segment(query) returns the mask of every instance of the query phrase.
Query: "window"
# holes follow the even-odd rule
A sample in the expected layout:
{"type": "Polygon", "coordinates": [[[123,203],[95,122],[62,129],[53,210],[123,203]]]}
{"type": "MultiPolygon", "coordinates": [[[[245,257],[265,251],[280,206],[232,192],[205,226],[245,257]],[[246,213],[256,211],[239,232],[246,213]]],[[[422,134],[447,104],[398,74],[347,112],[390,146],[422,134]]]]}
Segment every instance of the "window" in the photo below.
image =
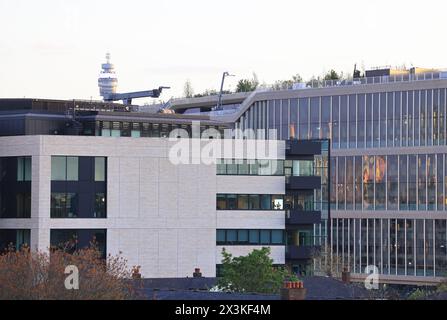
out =
{"type": "Polygon", "coordinates": [[[51,209],[50,207],[51,218],[74,218],[78,217],[78,198],[76,193],[51,193],[51,209]]]}
{"type": "Polygon", "coordinates": [[[101,254],[101,258],[104,259],[106,258],[106,238],[107,231],[104,229],[50,229],[50,244],[52,248],[62,248],[70,253],[76,252],[76,250],[88,247],[90,247],[92,242],[96,245],[101,254]]]}
{"type": "Polygon", "coordinates": [[[227,206],[226,195],[219,194],[218,196],[217,194],[217,198],[216,202],[217,206],[217,210],[226,210],[227,208],[227,206]]]}
{"type": "Polygon", "coordinates": [[[225,230],[217,230],[216,234],[216,238],[217,244],[218,245],[225,243],[225,238],[226,238],[225,234],[225,230]]]}
{"type": "Polygon", "coordinates": [[[20,250],[23,245],[27,245],[30,246],[30,229],[0,229],[0,253],[7,249],[12,248],[16,250],[20,250]]]}
{"type": "Polygon", "coordinates": [[[260,233],[260,243],[263,245],[267,245],[271,243],[270,234],[270,230],[261,230],[260,233]]]}
{"type": "Polygon", "coordinates": [[[106,216],[106,201],[105,194],[103,193],[96,193],[95,196],[95,205],[94,218],[105,218],[106,216]]]}
{"type": "Polygon", "coordinates": [[[248,203],[248,195],[238,195],[238,209],[243,210],[245,210],[249,208],[248,203]]]}
{"type": "Polygon", "coordinates": [[[260,196],[258,195],[249,195],[249,209],[252,210],[259,210],[260,208],[260,196]]]}
{"type": "Polygon", "coordinates": [[[249,230],[249,243],[253,245],[255,245],[259,244],[259,231],[257,230],[249,230]]]}
{"type": "Polygon", "coordinates": [[[273,197],[272,195],[272,208],[275,210],[283,210],[283,196],[278,196],[274,195],[273,197]]]}
{"type": "Polygon", "coordinates": [[[271,196],[269,195],[261,195],[260,198],[260,206],[261,210],[270,210],[271,206],[271,196]]]}
{"type": "Polygon", "coordinates": [[[51,167],[51,177],[53,181],[78,181],[79,162],[79,158],[77,157],[53,156],[51,162],[52,160],[51,167]]]}
{"type": "Polygon", "coordinates": [[[17,160],[17,181],[21,182],[24,181],[31,181],[31,157],[18,157],[17,160]]]}
{"type": "Polygon", "coordinates": [[[95,157],[95,181],[105,181],[106,171],[106,158],[104,157],[95,157]]]}
{"type": "Polygon", "coordinates": [[[238,208],[237,203],[237,195],[227,195],[227,209],[230,210],[236,210],[238,208]]]}

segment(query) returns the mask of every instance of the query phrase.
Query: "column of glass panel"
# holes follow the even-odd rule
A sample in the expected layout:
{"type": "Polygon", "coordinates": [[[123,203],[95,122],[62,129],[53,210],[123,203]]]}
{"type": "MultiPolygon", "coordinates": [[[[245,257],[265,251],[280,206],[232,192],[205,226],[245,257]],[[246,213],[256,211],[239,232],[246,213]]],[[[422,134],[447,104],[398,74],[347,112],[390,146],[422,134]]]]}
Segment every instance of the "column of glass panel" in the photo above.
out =
{"type": "Polygon", "coordinates": [[[401,112],[402,92],[399,91],[395,92],[394,115],[394,144],[395,148],[400,146],[401,132],[401,124],[400,119],[401,121],[401,112]]]}
{"type": "Polygon", "coordinates": [[[405,219],[398,219],[397,222],[397,274],[400,275],[405,275],[406,273],[406,223],[405,219]]]}
{"type": "Polygon", "coordinates": [[[447,250],[446,252],[447,244],[447,237],[446,222],[447,220],[443,219],[437,219],[435,222],[435,276],[441,277],[445,277],[447,272],[447,250]]]}
{"type": "Polygon", "coordinates": [[[298,101],[296,98],[290,100],[290,126],[293,134],[293,138],[298,138],[298,126],[297,128],[298,120],[298,101]]]}
{"type": "Polygon", "coordinates": [[[433,113],[433,145],[439,145],[439,129],[440,125],[439,124],[440,119],[439,114],[439,104],[440,94],[439,89],[434,89],[433,92],[433,100],[432,105],[433,113]]]}
{"type": "Polygon", "coordinates": [[[387,97],[386,93],[380,93],[380,109],[379,120],[380,134],[379,132],[380,138],[380,147],[386,147],[387,139],[387,135],[386,129],[387,131],[386,113],[386,109],[387,97]]]}
{"type": "Polygon", "coordinates": [[[415,241],[414,236],[414,220],[412,219],[406,219],[406,275],[411,275],[411,276],[415,275],[415,257],[414,252],[415,254],[414,241],[415,241]]]}
{"type": "Polygon", "coordinates": [[[374,219],[368,219],[368,223],[367,227],[368,233],[368,240],[367,244],[368,248],[368,258],[367,265],[372,265],[376,266],[375,261],[375,245],[374,241],[375,233],[375,224],[374,219]]]}
{"type": "Polygon", "coordinates": [[[399,158],[399,164],[398,168],[399,172],[399,210],[408,210],[408,176],[407,159],[407,155],[400,155],[399,158]]]}
{"type": "Polygon", "coordinates": [[[420,104],[420,136],[419,138],[421,147],[426,145],[426,131],[427,127],[426,122],[427,124],[426,102],[427,104],[426,95],[426,91],[421,89],[420,94],[419,102],[420,104]]]}
{"type": "Polygon", "coordinates": [[[445,199],[444,192],[444,167],[445,169],[444,162],[444,154],[437,154],[437,161],[436,165],[437,171],[437,186],[436,190],[437,200],[437,210],[440,211],[444,210],[445,199]]]}
{"type": "Polygon", "coordinates": [[[346,149],[348,145],[348,124],[349,126],[348,119],[348,96],[344,95],[340,97],[340,148],[346,149]]]}
{"type": "Polygon", "coordinates": [[[332,129],[331,127],[332,135],[332,145],[334,149],[338,149],[340,145],[340,120],[339,107],[340,97],[338,96],[331,96],[331,101],[332,117],[331,122],[332,120],[332,129]]]}
{"type": "Polygon", "coordinates": [[[440,89],[439,106],[439,119],[440,117],[439,124],[440,122],[439,129],[439,144],[441,145],[445,145],[446,143],[446,127],[447,129],[446,120],[446,93],[446,89],[440,89]]]}
{"type": "Polygon", "coordinates": [[[418,219],[417,218],[415,227],[416,248],[415,247],[416,255],[416,275],[419,276],[423,276],[424,274],[424,225],[423,227],[424,220],[420,219],[418,219]]]}
{"type": "Polygon", "coordinates": [[[337,186],[338,192],[337,191],[338,206],[338,210],[345,210],[345,177],[346,169],[345,165],[346,165],[345,161],[345,157],[338,157],[338,162],[337,160],[338,166],[337,182],[337,186]]]}
{"type": "Polygon", "coordinates": [[[282,134],[285,139],[289,139],[290,137],[290,129],[289,125],[290,123],[290,119],[289,114],[290,116],[289,107],[289,99],[283,99],[281,100],[282,108],[282,123],[281,121],[282,129],[282,134]]]}
{"type": "Polygon", "coordinates": [[[299,101],[299,122],[299,138],[302,139],[308,139],[309,121],[309,98],[300,98],[299,101]]]}
{"type": "Polygon", "coordinates": [[[418,210],[426,210],[426,194],[427,190],[426,175],[426,156],[425,154],[423,155],[418,155],[418,166],[417,170],[418,174],[418,186],[417,190],[418,200],[418,210]]]}
{"type": "Polygon", "coordinates": [[[331,97],[329,96],[324,96],[326,97],[322,97],[321,108],[321,138],[324,139],[333,139],[331,135],[332,128],[330,124],[331,124],[331,97]]]}
{"type": "Polygon", "coordinates": [[[336,210],[337,208],[337,195],[338,191],[337,186],[337,171],[338,173],[337,166],[337,161],[338,157],[331,157],[330,162],[330,182],[331,186],[330,191],[330,203],[331,210],[336,210]]]}
{"type": "Polygon", "coordinates": [[[394,92],[391,92],[387,93],[387,146],[389,147],[393,147],[394,137],[393,138],[394,132],[394,103],[394,92]]]}
{"type": "Polygon", "coordinates": [[[414,112],[413,107],[414,109],[414,95],[413,91],[409,91],[407,99],[408,103],[408,117],[407,115],[408,121],[408,140],[407,145],[410,146],[414,146],[414,112]]]}
{"type": "Polygon", "coordinates": [[[414,113],[414,146],[419,146],[420,144],[420,91],[416,89],[413,93],[414,113]]]}
{"type": "Polygon", "coordinates": [[[321,100],[320,97],[312,97],[314,98],[310,98],[310,114],[309,118],[310,138],[313,139],[319,139],[320,137],[320,122],[319,124],[320,116],[320,104],[321,100]]]}
{"type": "Polygon", "coordinates": [[[401,145],[403,146],[407,146],[408,144],[408,94],[407,90],[402,92],[401,111],[401,145]]]}
{"type": "Polygon", "coordinates": [[[434,117],[433,110],[433,91],[434,90],[431,89],[427,90],[427,146],[432,146],[433,144],[433,132],[434,134],[433,121],[434,117]]]}
{"type": "Polygon", "coordinates": [[[366,131],[365,124],[366,126],[365,117],[366,95],[364,94],[358,94],[357,97],[357,147],[360,148],[364,148],[365,146],[365,129],[366,131]]]}
{"type": "Polygon", "coordinates": [[[375,210],[386,210],[386,171],[387,165],[385,156],[375,156],[375,177],[374,181],[375,183],[374,202],[374,206],[375,210]]]}
{"type": "Polygon", "coordinates": [[[389,155],[387,158],[387,210],[398,210],[398,156],[394,155],[389,155]]]}
{"type": "Polygon", "coordinates": [[[357,108],[356,101],[357,103],[356,95],[349,95],[348,98],[348,142],[349,148],[355,148],[357,147],[356,143],[357,129],[356,127],[357,123],[357,108]]]}
{"type": "Polygon", "coordinates": [[[383,229],[384,255],[384,274],[390,274],[390,252],[391,248],[390,235],[390,219],[383,219],[383,226],[382,231],[383,229]]]}
{"type": "Polygon", "coordinates": [[[389,230],[389,234],[390,244],[389,242],[390,248],[390,261],[389,259],[390,267],[390,274],[397,274],[396,264],[397,252],[396,250],[397,246],[396,239],[397,241],[396,234],[397,234],[396,230],[397,228],[396,219],[390,219],[389,230]]]}
{"type": "Polygon", "coordinates": [[[427,155],[427,209],[430,210],[436,210],[436,176],[437,178],[436,172],[437,174],[436,167],[436,155],[434,154],[431,154],[427,155]]]}
{"type": "Polygon", "coordinates": [[[366,94],[366,98],[365,123],[365,127],[366,133],[365,131],[366,143],[366,148],[371,148],[373,145],[373,133],[372,129],[373,125],[372,106],[372,94],[370,93],[366,94]]]}
{"type": "Polygon", "coordinates": [[[357,155],[354,159],[354,175],[355,179],[354,181],[355,185],[354,189],[355,205],[355,209],[358,210],[362,210],[362,206],[363,184],[362,163],[362,157],[357,155]]]}
{"type": "Polygon", "coordinates": [[[380,113],[380,94],[378,93],[374,93],[373,96],[373,103],[372,101],[373,108],[373,112],[372,110],[373,116],[373,147],[375,148],[379,147],[380,137],[380,133],[379,129],[380,129],[379,125],[380,125],[379,119],[380,113]]]}
{"type": "Polygon", "coordinates": [[[363,210],[374,210],[374,156],[363,156],[363,170],[364,174],[363,181],[363,210]]]}
{"type": "Polygon", "coordinates": [[[434,234],[433,230],[434,222],[432,219],[427,219],[425,225],[425,235],[426,257],[426,276],[433,276],[434,274],[434,234]]]}
{"type": "Polygon", "coordinates": [[[346,210],[351,210],[353,209],[354,197],[354,168],[353,157],[349,156],[347,157],[346,158],[346,210]]]}

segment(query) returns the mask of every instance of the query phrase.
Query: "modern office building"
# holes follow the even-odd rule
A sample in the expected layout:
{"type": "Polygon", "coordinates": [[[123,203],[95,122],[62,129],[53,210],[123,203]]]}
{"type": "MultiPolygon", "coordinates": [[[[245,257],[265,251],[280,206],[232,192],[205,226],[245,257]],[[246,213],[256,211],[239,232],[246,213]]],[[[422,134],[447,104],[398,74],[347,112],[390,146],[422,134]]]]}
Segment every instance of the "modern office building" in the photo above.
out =
{"type": "MultiPolygon", "coordinates": [[[[438,282],[447,273],[446,190],[447,179],[446,138],[447,72],[414,68],[410,70],[377,69],[366,72],[370,77],[298,84],[286,89],[261,88],[253,92],[223,95],[221,109],[215,110],[217,96],[171,100],[166,104],[148,107],[126,106],[100,102],[33,100],[0,100],[0,154],[4,163],[18,174],[12,178],[17,198],[15,218],[0,219],[0,228],[18,243],[24,239],[43,248],[64,238],[58,230],[76,229],[80,238],[88,239],[93,233],[106,240],[107,252],[128,249],[131,264],[141,264],[144,276],[189,276],[193,267],[201,267],[205,275],[215,275],[222,247],[230,248],[236,255],[246,253],[254,246],[271,245],[275,264],[288,263],[298,273],[309,272],[312,247],[329,244],[333,255],[340,256],[354,279],[363,279],[366,266],[375,265],[383,282],[424,284],[438,282]],[[219,158],[216,165],[200,165],[194,170],[185,164],[167,169],[169,144],[166,137],[172,129],[181,128],[192,134],[217,137],[219,133],[234,144],[274,138],[278,140],[278,156],[269,159],[282,169],[272,170],[269,161],[261,167],[246,160],[256,160],[254,156],[219,158]],[[90,219],[65,217],[71,211],[64,209],[76,187],[72,182],[51,181],[52,171],[65,161],[56,157],[67,157],[65,166],[77,166],[79,179],[84,166],[86,171],[81,191],[90,190],[89,201],[78,215],[93,214],[90,219]],[[107,168],[107,181],[95,181],[93,172],[97,161],[107,168]],[[31,210],[31,218],[18,218],[20,210],[31,210]],[[153,113],[156,108],[174,110],[175,114],[153,113]],[[54,186],[55,193],[67,192],[64,197],[52,196],[54,186]],[[276,129],[276,136],[272,136],[270,129],[276,129]],[[228,134],[224,129],[237,129],[228,134]],[[189,244],[183,237],[191,236],[189,244]]],[[[3,192],[13,192],[12,187],[3,192]]]]}
{"type": "MultiPolygon", "coordinates": [[[[181,114],[210,114],[212,118],[233,123],[237,129],[276,129],[280,140],[330,139],[329,189],[322,189],[324,193],[330,190],[330,222],[327,228],[333,254],[342,257],[343,264],[348,266],[354,278],[362,278],[367,266],[372,265],[377,267],[383,281],[395,283],[425,283],[436,282],[447,274],[446,189],[447,180],[446,137],[447,72],[438,70],[414,68],[407,70],[395,70],[386,68],[367,71],[366,77],[349,80],[316,81],[305,84],[297,84],[286,90],[263,88],[251,93],[224,96],[223,111],[213,111],[214,98],[173,100],[170,108],[181,114]]],[[[319,236],[317,227],[313,235],[319,236]]]]}
{"type": "Polygon", "coordinates": [[[315,159],[321,159],[328,145],[320,141],[302,142],[288,142],[272,140],[213,139],[229,126],[204,116],[150,114],[134,110],[129,106],[73,101],[8,99],[0,100],[1,135],[0,140],[0,247],[30,245],[32,249],[47,250],[61,245],[70,250],[86,246],[94,239],[104,256],[122,252],[130,266],[140,266],[143,277],[189,277],[199,267],[204,276],[215,277],[221,261],[223,248],[237,256],[247,254],[254,249],[269,245],[275,265],[284,265],[286,261],[296,268],[309,269],[309,252],[296,252],[299,241],[306,242],[308,251],[314,223],[319,222],[321,217],[313,198],[313,191],[321,188],[319,173],[325,168],[314,168],[315,159]],[[171,140],[166,137],[174,129],[181,129],[174,138],[198,132],[209,138],[199,139],[184,138],[171,140]],[[190,154],[187,159],[177,158],[178,148],[190,154]],[[201,151],[215,144],[218,152],[210,154],[201,151]],[[311,214],[303,220],[299,214],[305,210],[311,214]],[[305,229],[297,232],[301,224],[305,229]]]}

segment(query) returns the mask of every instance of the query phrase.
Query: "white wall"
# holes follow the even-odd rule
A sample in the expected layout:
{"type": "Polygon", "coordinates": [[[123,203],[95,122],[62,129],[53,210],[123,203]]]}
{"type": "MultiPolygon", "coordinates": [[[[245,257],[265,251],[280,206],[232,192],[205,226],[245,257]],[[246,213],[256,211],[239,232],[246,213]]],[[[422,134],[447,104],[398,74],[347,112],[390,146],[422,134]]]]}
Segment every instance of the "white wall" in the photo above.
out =
{"type": "MultiPolygon", "coordinates": [[[[129,266],[140,265],[143,277],[191,277],[195,267],[200,267],[204,276],[215,276],[216,263],[220,263],[220,256],[216,258],[216,228],[262,228],[271,229],[284,228],[284,212],[216,212],[216,192],[225,192],[269,193],[278,194],[284,193],[284,177],[216,177],[216,165],[194,164],[172,165],[168,159],[169,149],[174,144],[166,139],[62,136],[0,137],[0,156],[32,156],[32,208],[31,219],[0,219],[0,228],[31,228],[31,247],[46,250],[50,243],[50,229],[61,228],[84,229],[102,228],[107,230],[107,252],[113,254],[122,253],[128,260],[129,266]],[[107,180],[107,219],[50,219],[51,155],[82,156],[104,156],[108,157],[107,180]]],[[[277,264],[284,262],[284,247],[274,247],[272,256],[277,264]]],[[[240,247],[237,252],[248,253],[250,248],[240,247]]]]}

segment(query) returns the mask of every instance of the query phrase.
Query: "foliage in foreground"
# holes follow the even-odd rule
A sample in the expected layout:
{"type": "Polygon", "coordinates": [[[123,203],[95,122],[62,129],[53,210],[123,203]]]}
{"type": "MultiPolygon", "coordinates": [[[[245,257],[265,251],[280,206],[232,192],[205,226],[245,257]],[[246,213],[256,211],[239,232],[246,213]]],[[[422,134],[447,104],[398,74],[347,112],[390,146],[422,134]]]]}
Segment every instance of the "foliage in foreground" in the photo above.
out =
{"type": "Polygon", "coordinates": [[[254,250],[246,256],[234,257],[224,249],[222,250],[223,260],[223,266],[222,276],[218,281],[218,288],[225,291],[236,292],[265,293],[269,294],[278,293],[285,280],[296,281],[296,277],[292,275],[284,268],[275,268],[273,265],[273,260],[269,257],[270,253],[270,248],[263,248],[259,250],[254,250]]]}
{"type": "Polygon", "coordinates": [[[115,256],[109,255],[106,260],[102,259],[99,250],[93,246],[89,248],[78,250],[72,254],[59,249],[49,252],[31,251],[26,246],[19,251],[9,250],[0,255],[0,299],[9,300],[104,300],[132,299],[138,298],[131,279],[131,273],[127,266],[127,261],[119,255],[115,256]],[[65,281],[69,274],[65,274],[65,267],[73,264],[79,271],[79,290],[66,290],[65,281]]]}

